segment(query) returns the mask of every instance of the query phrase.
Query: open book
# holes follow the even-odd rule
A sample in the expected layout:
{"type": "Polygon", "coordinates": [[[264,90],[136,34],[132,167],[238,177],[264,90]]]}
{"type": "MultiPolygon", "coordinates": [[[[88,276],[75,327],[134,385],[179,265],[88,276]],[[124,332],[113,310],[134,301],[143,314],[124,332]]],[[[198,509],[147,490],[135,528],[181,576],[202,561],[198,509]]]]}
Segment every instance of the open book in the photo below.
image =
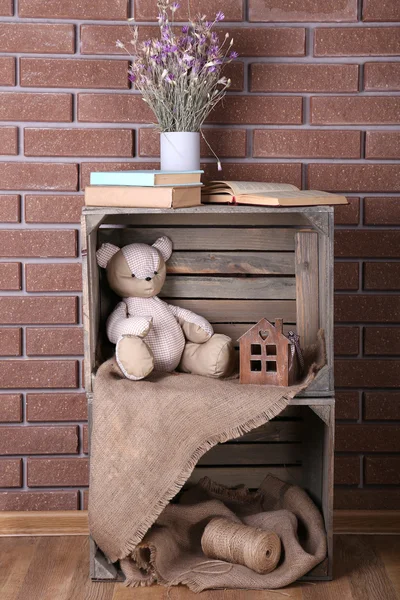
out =
{"type": "Polygon", "coordinates": [[[203,187],[202,192],[202,203],[211,203],[246,204],[273,206],[308,206],[342,204],[348,204],[347,199],[343,196],[320,191],[300,191],[295,185],[257,182],[227,181],[213,181],[203,187]]]}

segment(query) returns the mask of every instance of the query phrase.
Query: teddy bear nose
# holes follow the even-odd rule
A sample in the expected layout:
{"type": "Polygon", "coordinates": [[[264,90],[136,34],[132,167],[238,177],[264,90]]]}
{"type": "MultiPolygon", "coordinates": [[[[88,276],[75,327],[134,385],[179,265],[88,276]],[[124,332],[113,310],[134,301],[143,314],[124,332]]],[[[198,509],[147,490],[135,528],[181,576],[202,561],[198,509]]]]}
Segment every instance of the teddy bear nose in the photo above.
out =
{"type": "Polygon", "coordinates": [[[146,277],[146,279],[145,277],[146,281],[151,281],[151,277],[146,277]]]}

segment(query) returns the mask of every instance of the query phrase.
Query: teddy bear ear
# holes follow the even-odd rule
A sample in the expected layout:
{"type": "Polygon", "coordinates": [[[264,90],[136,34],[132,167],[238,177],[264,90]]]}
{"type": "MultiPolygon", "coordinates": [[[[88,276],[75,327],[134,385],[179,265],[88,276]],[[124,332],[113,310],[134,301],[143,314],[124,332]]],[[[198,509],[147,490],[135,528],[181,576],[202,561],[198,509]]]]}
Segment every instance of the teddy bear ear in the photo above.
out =
{"type": "Polygon", "coordinates": [[[96,255],[98,265],[103,268],[106,268],[108,263],[113,256],[120,250],[120,248],[110,243],[105,243],[97,250],[96,255]]]}
{"type": "Polygon", "coordinates": [[[160,239],[159,237],[153,245],[153,247],[157,249],[160,253],[164,260],[165,261],[167,261],[170,257],[172,253],[172,242],[168,237],[164,236],[160,237],[160,239]]]}

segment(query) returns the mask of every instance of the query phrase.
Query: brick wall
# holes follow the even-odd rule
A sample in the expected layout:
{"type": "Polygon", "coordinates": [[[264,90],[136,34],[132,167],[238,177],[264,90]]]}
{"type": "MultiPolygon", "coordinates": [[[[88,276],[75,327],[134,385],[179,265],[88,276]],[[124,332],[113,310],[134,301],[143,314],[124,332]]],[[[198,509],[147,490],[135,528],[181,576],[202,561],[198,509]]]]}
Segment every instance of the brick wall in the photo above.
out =
{"type": "MultiPolygon", "coordinates": [[[[394,0],[296,0],[247,0],[222,0],[227,22],[220,29],[232,33],[241,59],[229,69],[234,85],[224,105],[212,115],[208,138],[223,160],[225,178],[264,179],[347,193],[351,203],[336,213],[336,337],[337,431],[336,508],[398,508],[400,501],[400,218],[400,2],[394,0]]],[[[14,0],[0,0],[0,222],[0,283],[4,294],[0,299],[0,383],[3,389],[0,399],[0,509],[75,509],[84,507],[88,473],[85,420],[86,410],[82,384],[81,284],[78,223],[84,186],[92,170],[128,168],[132,163],[151,168],[157,164],[158,142],[149,125],[152,118],[141,99],[129,90],[126,58],[115,46],[115,39],[127,40],[126,17],[134,12],[125,0],[14,0]]],[[[155,0],[136,0],[135,12],[144,37],[154,30],[155,0]]],[[[192,0],[192,9],[208,12],[210,7],[204,0],[192,0]]],[[[216,176],[215,167],[204,148],[208,174],[216,176]]]]}

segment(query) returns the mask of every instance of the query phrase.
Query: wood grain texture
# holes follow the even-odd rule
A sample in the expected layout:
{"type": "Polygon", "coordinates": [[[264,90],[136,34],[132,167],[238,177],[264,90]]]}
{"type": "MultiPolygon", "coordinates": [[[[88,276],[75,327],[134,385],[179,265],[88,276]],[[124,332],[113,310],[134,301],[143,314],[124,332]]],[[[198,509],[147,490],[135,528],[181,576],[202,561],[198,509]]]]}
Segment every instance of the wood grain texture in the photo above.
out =
{"type": "MultiPolygon", "coordinates": [[[[88,539],[85,535],[71,538],[56,537],[50,538],[0,538],[0,596],[2,600],[194,600],[200,598],[183,585],[167,589],[161,586],[152,586],[145,588],[125,588],[122,583],[91,582],[88,576],[88,539]]],[[[201,594],[201,600],[275,600],[287,597],[293,600],[395,600],[400,598],[399,580],[400,536],[372,536],[340,535],[335,537],[334,580],[329,582],[307,583],[295,583],[281,591],[285,596],[273,591],[227,590],[216,590],[206,591],[201,594]]]]}
{"type": "Polygon", "coordinates": [[[172,240],[174,251],[207,249],[208,251],[213,250],[259,250],[264,252],[269,251],[294,251],[294,236],[295,230],[283,228],[238,228],[206,227],[202,228],[194,227],[181,228],[167,227],[159,228],[141,227],[137,228],[111,229],[105,228],[99,231],[99,242],[111,242],[121,247],[131,243],[142,243],[153,244],[157,238],[166,235],[172,240]]]}
{"type": "Polygon", "coordinates": [[[159,297],[180,298],[201,298],[206,299],[210,298],[231,299],[288,300],[296,300],[296,287],[294,277],[228,277],[198,276],[194,277],[188,276],[169,276],[165,282],[159,297]]]}
{"type": "Polygon", "coordinates": [[[278,313],[283,318],[285,323],[295,323],[296,315],[296,303],[292,300],[275,301],[249,300],[195,300],[181,299],[177,301],[174,299],[167,299],[171,304],[180,306],[198,313],[213,323],[251,322],[255,323],[264,317],[273,321],[278,313]]]}
{"type": "Polygon", "coordinates": [[[167,263],[167,273],[172,274],[222,274],[227,275],[231,274],[270,275],[294,275],[295,271],[294,258],[294,253],[290,252],[238,252],[234,251],[230,252],[183,252],[175,251],[167,263]]]}
{"type": "Polygon", "coordinates": [[[296,324],[301,347],[306,348],[316,342],[319,325],[319,291],[318,234],[315,232],[305,232],[296,232],[295,239],[295,254],[297,314],[296,324]]]}

